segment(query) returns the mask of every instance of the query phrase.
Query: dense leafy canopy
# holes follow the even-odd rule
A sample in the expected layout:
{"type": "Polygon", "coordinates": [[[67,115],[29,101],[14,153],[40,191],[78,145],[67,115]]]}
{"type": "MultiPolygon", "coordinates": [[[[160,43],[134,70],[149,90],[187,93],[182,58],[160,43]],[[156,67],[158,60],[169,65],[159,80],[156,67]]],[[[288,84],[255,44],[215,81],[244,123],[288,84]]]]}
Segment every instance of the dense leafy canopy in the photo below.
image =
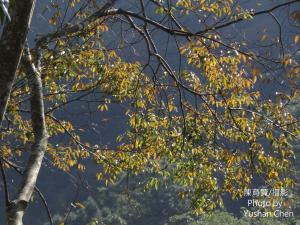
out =
{"type": "MultiPolygon", "coordinates": [[[[222,197],[228,192],[233,198],[241,198],[245,189],[253,186],[253,180],[259,178],[271,188],[290,188],[294,186],[292,168],[294,157],[294,142],[300,135],[297,117],[290,112],[289,107],[298,97],[299,75],[299,56],[298,52],[299,30],[295,31],[296,35],[285,36],[289,40],[281,40],[281,33],[272,37],[263,34],[260,39],[260,47],[253,45],[246,37],[228,38],[228,33],[239,23],[253,24],[256,16],[263,15],[278,18],[272,13],[297,2],[278,4],[264,12],[245,7],[237,1],[195,1],[189,0],[167,1],[130,1],[135,7],[105,4],[103,8],[103,1],[55,0],[48,7],[52,9],[45,13],[54,31],[38,38],[31,50],[43,82],[46,120],[50,139],[47,154],[52,164],[65,171],[73,169],[85,171],[85,159],[91,159],[100,166],[95,176],[106,183],[117,181],[119,175],[149,172],[156,175],[148,180],[145,188],[157,187],[162,180],[156,177],[168,177],[181,188],[179,196],[190,199],[195,212],[200,213],[223,205],[222,197]],[[65,107],[74,102],[89,103],[101,113],[110,109],[111,104],[120,104],[126,109],[124,115],[128,122],[128,130],[116,138],[117,146],[97,145],[82,140],[82,134],[89,131],[74,126],[73,122],[58,117],[65,107]],[[161,32],[172,38],[179,60],[174,69],[155,40],[155,32],[161,32]],[[122,50],[130,46],[135,49],[135,43],[145,53],[143,57],[127,60],[122,57],[122,50]],[[107,40],[117,28],[131,36],[129,41],[116,39],[112,47],[107,44],[107,40]],[[279,86],[277,91],[265,91],[263,81],[276,86],[277,82],[269,78],[270,74],[285,82],[285,89],[279,86]],[[185,18],[193,20],[192,25],[185,22],[185,18]]],[[[1,157],[9,162],[22,159],[33,139],[29,105],[30,93],[25,81],[26,72],[21,64],[9,103],[5,130],[0,133],[1,143],[1,157]]],[[[285,15],[295,27],[299,26],[299,11],[294,11],[290,17],[284,9],[285,15]]]]}

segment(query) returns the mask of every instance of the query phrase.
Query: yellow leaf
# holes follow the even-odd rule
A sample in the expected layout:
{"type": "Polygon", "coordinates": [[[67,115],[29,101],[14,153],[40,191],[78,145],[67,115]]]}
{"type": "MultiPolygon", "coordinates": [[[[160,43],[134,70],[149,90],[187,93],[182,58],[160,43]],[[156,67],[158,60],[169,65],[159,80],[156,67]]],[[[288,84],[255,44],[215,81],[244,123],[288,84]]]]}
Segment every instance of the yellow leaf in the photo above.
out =
{"type": "Polygon", "coordinates": [[[76,202],[75,205],[79,208],[84,208],[86,207],[82,204],[78,202],[76,202]]]}
{"type": "Polygon", "coordinates": [[[268,36],[265,34],[261,37],[261,41],[265,41],[266,40],[268,36]]]}
{"type": "Polygon", "coordinates": [[[271,178],[276,179],[278,176],[278,172],[274,171],[272,171],[268,174],[269,178],[271,178]]]}
{"type": "Polygon", "coordinates": [[[300,35],[296,35],[295,37],[294,35],[294,44],[297,44],[299,42],[300,36],[300,35]]]}
{"type": "Polygon", "coordinates": [[[108,106],[105,104],[101,104],[103,105],[99,105],[98,108],[100,111],[108,111],[108,106]]]}
{"type": "Polygon", "coordinates": [[[260,70],[257,68],[253,68],[252,73],[254,77],[258,76],[260,74],[260,70]]]}

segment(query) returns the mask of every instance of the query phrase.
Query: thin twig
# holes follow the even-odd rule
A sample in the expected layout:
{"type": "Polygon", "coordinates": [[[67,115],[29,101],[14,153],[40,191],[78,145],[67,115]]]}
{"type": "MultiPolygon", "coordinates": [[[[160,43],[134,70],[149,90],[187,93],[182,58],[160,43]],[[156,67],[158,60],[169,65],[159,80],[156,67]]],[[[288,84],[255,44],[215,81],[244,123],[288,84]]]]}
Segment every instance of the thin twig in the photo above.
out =
{"type": "Polygon", "coordinates": [[[3,184],[4,188],[5,198],[6,207],[8,207],[10,201],[9,200],[9,193],[8,189],[6,176],[3,165],[2,160],[0,160],[1,174],[2,174],[3,184]]]}

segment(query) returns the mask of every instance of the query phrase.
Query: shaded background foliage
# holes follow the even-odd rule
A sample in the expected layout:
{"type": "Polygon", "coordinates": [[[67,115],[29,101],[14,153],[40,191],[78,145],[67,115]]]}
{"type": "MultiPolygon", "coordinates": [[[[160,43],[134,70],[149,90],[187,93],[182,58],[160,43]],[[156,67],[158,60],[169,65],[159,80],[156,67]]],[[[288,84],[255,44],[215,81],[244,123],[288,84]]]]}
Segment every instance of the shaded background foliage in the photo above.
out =
{"type": "Polygon", "coordinates": [[[119,225],[132,225],[136,224],[159,225],[219,225],[223,224],[234,225],[298,225],[300,222],[299,214],[294,210],[296,217],[284,219],[272,218],[248,218],[243,215],[242,210],[246,205],[246,203],[231,202],[231,204],[237,204],[243,207],[240,208],[241,213],[236,212],[234,213],[223,210],[204,215],[196,216],[190,208],[189,202],[185,202],[178,198],[178,188],[170,182],[168,188],[162,186],[157,190],[153,190],[145,192],[139,183],[146,179],[140,177],[130,178],[129,190],[125,176],[119,183],[108,187],[97,188],[86,200],[75,206],[72,212],[68,214],[67,219],[60,215],[54,217],[58,224],[62,221],[65,221],[65,224],[72,224],[76,225],[85,224],[93,225],[96,224],[119,225]]]}

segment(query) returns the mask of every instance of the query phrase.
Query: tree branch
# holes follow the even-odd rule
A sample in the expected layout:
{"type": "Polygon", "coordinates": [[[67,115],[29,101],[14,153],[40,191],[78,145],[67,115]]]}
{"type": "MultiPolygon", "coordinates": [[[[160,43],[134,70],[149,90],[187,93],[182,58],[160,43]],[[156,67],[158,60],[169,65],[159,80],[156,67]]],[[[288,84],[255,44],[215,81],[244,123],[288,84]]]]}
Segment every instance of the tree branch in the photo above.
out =
{"type": "Polygon", "coordinates": [[[7,210],[8,225],[23,225],[22,219],[26,209],[29,201],[33,193],[34,189],[41,166],[43,159],[47,146],[48,140],[48,136],[46,126],[44,111],[44,106],[42,88],[42,84],[41,80],[40,75],[32,61],[28,46],[26,46],[24,54],[24,66],[27,73],[27,77],[28,81],[31,91],[31,110],[32,124],[34,136],[34,142],[33,142],[28,163],[24,175],[22,183],[19,190],[16,198],[12,201],[11,201],[7,210]]]}
{"type": "MultiPolygon", "coordinates": [[[[290,1],[280,4],[279,4],[269,9],[256,12],[252,14],[253,17],[256,16],[264,14],[268,14],[282,7],[290,5],[295,3],[299,3],[300,1],[298,0],[292,0],[294,1],[290,1]]],[[[227,27],[233,24],[235,24],[247,20],[243,18],[238,18],[240,19],[233,20],[229,22],[213,27],[208,28],[204,30],[199,31],[194,34],[198,34],[196,35],[202,34],[208,32],[210,30],[215,30],[227,27]]]]}
{"type": "MultiPolygon", "coordinates": [[[[100,18],[111,16],[122,15],[126,17],[132,17],[138,19],[155,27],[171,35],[188,37],[199,36],[209,31],[224,28],[229,26],[246,20],[247,19],[241,18],[237,19],[220,25],[207,28],[194,33],[186,30],[180,24],[172,17],[173,22],[175,21],[176,26],[181,29],[180,30],[167,27],[160,23],[152,19],[138,13],[133,12],[128,10],[124,10],[120,8],[118,9],[111,8],[115,1],[111,1],[111,4],[107,4],[99,10],[91,15],[87,18],[81,22],[72,26],[68,26],[59,31],[45,35],[37,41],[36,49],[40,47],[48,42],[67,35],[73,34],[82,30],[89,24],[100,18]]],[[[299,0],[295,0],[279,4],[269,9],[253,13],[252,16],[256,16],[270,13],[279,8],[299,2],[299,0]]]]}
{"type": "Polygon", "coordinates": [[[84,28],[89,24],[100,18],[110,15],[114,15],[116,14],[116,10],[114,9],[110,10],[110,9],[114,4],[117,0],[109,0],[102,8],[82,21],[72,26],[68,26],[60,30],[53,33],[50,33],[44,36],[37,41],[36,45],[36,49],[40,48],[44,44],[48,42],[57,38],[76,33],[84,28]]]}
{"type": "Polygon", "coordinates": [[[9,194],[7,185],[7,181],[6,176],[3,165],[2,160],[0,160],[1,173],[3,181],[4,190],[5,198],[6,207],[8,207],[9,203],[9,194]]]}

